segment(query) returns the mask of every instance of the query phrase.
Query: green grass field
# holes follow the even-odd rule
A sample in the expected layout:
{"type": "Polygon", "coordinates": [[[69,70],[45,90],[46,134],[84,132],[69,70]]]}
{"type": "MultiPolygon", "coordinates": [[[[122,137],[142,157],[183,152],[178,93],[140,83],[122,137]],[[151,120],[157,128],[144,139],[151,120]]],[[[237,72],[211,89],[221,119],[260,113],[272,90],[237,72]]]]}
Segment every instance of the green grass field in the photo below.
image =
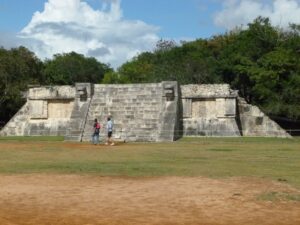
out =
{"type": "Polygon", "coordinates": [[[23,138],[0,138],[0,174],[46,173],[60,173],[93,174],[102,176],[201,176],[217,178],[239,176],[266,178],[288,183],[300,189],[300,138],[291,139],[269,138],[185,138],[173,143],[120,143],[116,146],[92,145],[88,143],[75,143],[63,142],[61,137],[48,138],[25,137],[23,138]]]}

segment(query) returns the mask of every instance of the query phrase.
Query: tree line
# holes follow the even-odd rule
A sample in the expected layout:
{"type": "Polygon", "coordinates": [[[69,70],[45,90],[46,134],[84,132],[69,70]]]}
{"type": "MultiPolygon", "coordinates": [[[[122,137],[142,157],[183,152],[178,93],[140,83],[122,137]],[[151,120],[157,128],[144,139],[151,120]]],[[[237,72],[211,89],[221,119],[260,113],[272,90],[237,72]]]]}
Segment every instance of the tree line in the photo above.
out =
{"type": "Polygon", "coordinates": [[[257,17],[246,29],[238,27],[223,34],[216,35],[207,39],[198,39],[194,41],[177,43],[170,41],[160,40],[153,51],[141,53],[115,70],[110,67],[110,65],[99,62],[94,58],[84,56],[75,52],[54,55],[53,59],[48,59],[43,62],[25,47],[21,47],[8,50],[0,47],[0,120],[7,121],[20,107],[25,102],[20,93],[27,89],[28,84],[53,85],[71,85],[77,82],[87,82],[108,84],[127,83],[138,83],[159,82],[165,80],[175,80],[182,84],[228,83],[232,89],[237,89],[242,97],[246,99],[249,103],[258,105],[268,115],[283,117],[293,120],[300,120],[300,25],[291,24],[289,28],[283,29],[272,26],[268,18],[257,17]]]}
{"type": "Polygon", "coordinates": [[[28,85],[72,85],[78,82],[85,82],[98,83],[102,82],[105,73],[107,73],[113,70],[109,65],[99,62],[94,58],[90,57],[86,57],[80,54],[74,52],[54,55],[53,59],[48,59],[43,62],[35,56],[35,54],[24,47],[20,47],[7,50],[0,47],[0,121],[7,122],[18,110],[25,102],[22,93],[28,89],[28,85]]]}
{"type": "Polygon", "coordinates": [[[179,45],[172,41],[159,41],[156,48],[153,52],[145,52],[139,55],[132,60],[122,65],[116,72],[112,72],[105,74],[103,82],[110,83],[145,82],[158,82],[164,80],[176,80],[183,84],[229,83],[232,89],[239,90],[239,94],[246,99],[249,103],[257,105],[266,113],[270,115],[288,118],[292,120],[300,120],[300,25],[292,24],[286,29],[282,29],[272,26],[268,18],[259,17],[249,24],[247,29],[237,28],[224,34],[216,35],[208,39],[200,39],[189,42],[184,42],[179,45]]]}

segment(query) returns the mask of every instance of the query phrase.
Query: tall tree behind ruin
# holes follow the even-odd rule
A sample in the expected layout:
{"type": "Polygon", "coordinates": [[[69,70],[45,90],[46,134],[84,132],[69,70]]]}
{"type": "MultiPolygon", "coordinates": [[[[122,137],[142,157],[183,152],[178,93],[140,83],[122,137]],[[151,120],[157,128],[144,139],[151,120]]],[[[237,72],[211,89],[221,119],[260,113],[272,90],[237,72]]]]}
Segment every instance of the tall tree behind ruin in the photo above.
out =
{"type": "Polygon", "coordinates": [[[270,115],[285,117],[295,120],[300,120],[300,30],[300,25],[292,24],[289,28],[283,29],[272,26],[268,18],[257,17],[247,28],[238,27],[224,34],[216,35],[207,39],[200,39],[189,42],[182,42],[180,46],[172,41],[159,41],[157,48],[152,52],[148,52],[142,53],[130,61],[125,63],[118,69],[117,73],[110,74],[106,74],[107,82],[119,83],[130,82],[134,83],[147,82],[158,82],[164,80],[176,80],[181,84],[188,84],[193,83],[197,84],[214,83],[229,83],[233,89],[237,89],[242,96],[250,103],[260,106],[264,111],[270,115]]]}
{"type": "Polygon", "coordinates": [[[22,92],[26,91],[29,84],[44,85],[61,85],[65,84],[71,85],[77,82],[83,82],[100,83],[102,80],[105,73],[113,70],[107,65],[99,62],[94,58],[90,57],[86,57],[80,54],[74,52],[55,55],[53,59],[47,59],[44,63],[34,55],[36,54],[23,47],[8,49],[0,48],[0,122],[0,126],[11,118],[25,102],[22,96],[22,92]]]}
{"type": "Polygon", "coordinates": [[[5,122],[9,120],[16,112],[25,101],[22,97],[22,91],[27,91],[27,84],[36,84],[41,82],[42,78],[41,73],[42,63],[34,54],[24,47],[20,47],[8,50],[0,48],[0,109],[0,120],[5,122]]]}
{"type": "Polygon", "coordinates": [[[85,57],[84,55],[73,52],[69,53],[59,54],[54,55],[54,59],[49,59],[45,61],[44,66],[43,75],[44,79],[44,83],[54,85],[71,85],[77,82],[81,82],[100,83],[103,78],[105,73],[113,71],[108,65],[107,65],[97,61],[94,57],[85,57]]]}

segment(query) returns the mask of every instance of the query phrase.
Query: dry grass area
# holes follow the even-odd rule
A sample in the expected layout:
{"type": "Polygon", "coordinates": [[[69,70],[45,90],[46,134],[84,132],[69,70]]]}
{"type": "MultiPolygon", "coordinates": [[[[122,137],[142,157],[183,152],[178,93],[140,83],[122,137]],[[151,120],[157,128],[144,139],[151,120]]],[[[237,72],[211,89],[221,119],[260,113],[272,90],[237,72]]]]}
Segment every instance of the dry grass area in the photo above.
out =
{"type": "Polygon", "coordinates": [[[289,193],[289,195],[299,195],[300,191],[285,184],[253,178],[243,178],[215,179],[199,177],[173,177],[139,178],[104,177],[85,175],[0,175],[0,225],[32,225],[36,224],[59,225],[92,225],[156,225],[160,224],[165,225],[197,225],[276,225],[300,225],[300,202],[283,199],[273,200],[259,199],[260,196],[266,193],[289,193]]]}

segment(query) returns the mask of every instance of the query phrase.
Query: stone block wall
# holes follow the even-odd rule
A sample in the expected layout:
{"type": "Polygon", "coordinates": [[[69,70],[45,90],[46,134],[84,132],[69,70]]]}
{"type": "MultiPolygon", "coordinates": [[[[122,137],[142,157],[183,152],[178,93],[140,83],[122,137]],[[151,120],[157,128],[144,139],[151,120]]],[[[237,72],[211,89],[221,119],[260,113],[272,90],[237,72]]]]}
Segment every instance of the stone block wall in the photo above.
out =
{"type": "Polygon", "coordinates": [[[182,85],[181,87],[183,107],[183,116],[182,120],[183,124],[183,135],[186,136],[241,136],[236,119],[236,101],[237,93],[231,90],[228,84],[219,84],[217,85],[182,85]]]}
{"type": "Polygon", "coordinates": [[[51,99],[49,100],[58,99],[74,99],[75,97],[75,88],[72,86],[64,85],[66,86],[57,86],[41,87],[29,88],[27,96],[28,100],[46,100],[51,99]]]}
{"type": "Polygon", "coordinates": [[[143,84],[107,85],[84,83],[78,83],[74,86],[59,86],[30,88],[27,94],[27,102],[20,110],[6,125],[0,132],[1,136],[48,135],[64,135],[66,140],[79,141],[90,141],[93,130],[93,122],[96,117],[102,125],[100,135],[103,140],[106,135],[106,120],[109,115],[114,123],[114,138],[126,141],[172,141],[184,136],[264,136],[289,137],[288,133],[268,117],[257,107],[247,104],[243,99],[239,98],[237,92],[230,89],[229,85],[225,84],[209,85],[183,85],[179,87],[177,82],[161,82],[163,83],[143,84]]]}
{"type": "Polygon", "coordinates": [[[82,141],[82,139],[84,132],[84,128],[85,128],[89,110],[93,96],[94,91],[94,87],[92,84],[88,83],[76,83],[75,88],[75,96],[73,104],[74,105],[69,119],[70,123],[65,136],[65,140],[74,141],[82,141]]]}
{"type": "Polygon", "coordinates": [[[182,136],[181,129],[181,119],[180,104],[181,100],[179,94],[179,88],[177,82],[162,82],[163,92],[161,110],[161,114],[160,121],[157,122],[161,125],[160,128],[158,136],[157,141],[172,141],[176,140],[182,136]]]}
{"type": "Polygon", "coordinates": [[[11,120],[6,125],[1,131],[0,135],[9,136],[48,136],[66,135],[70,124],[70,117],[73,110],[75,95],[75,88],[71,86],[53,86],[49,87],[37,87],[29,89],[27,95],[27,102],[11,120]]]}
{"type": "Polygon", "coordinates": [[[232,94],[236,94],[237,93],[231,90],[229,85],[227,84],[205,84],[199,85],[191,84],[189,85],[182,85],[180,86],[182,98],[212,98],[228,96],[232,94]]]}
{"type": "Polygon", "coordinates": [[[266,115],[256,106],[251,105],[246,102],[243,98],[238,98],[238,112],[239,118],[241,125],[241,132],[243,136],[255,136],[278,137],[291,137],[290,135],[275,122],[272,120],[266,115]]]}
{"type": "Polygon", "coordinates": [[[201,136],[224,137],[228,137],[241,136],[235,118],[230,118],[226,119],[214,118],[209,119],[203,118],[192,118],[190,119],[184,119],[183,122],[184,132],[184,136],[194,136],[192,137],[201,136]]]}
{"type": "Polygon", "coordinates": [[[96,117],[102,126],[100,133],[101,140],[106,137],[106,124],[108,115],[112,118],[114,125],[114,138],[129,141],[161,141],[165,140],[174,141],[174,126],[177,114],[178,94],[176,82],[163,82],[165,83],[149,84],[136,84],[114,85],[94,85],[94,95],[89,108],[86,125],[84,129],[83,141],[90,141],[93,130],[93,122],[96,117]],[[170,94],[171,99],[167,99],[170,94]]]}

